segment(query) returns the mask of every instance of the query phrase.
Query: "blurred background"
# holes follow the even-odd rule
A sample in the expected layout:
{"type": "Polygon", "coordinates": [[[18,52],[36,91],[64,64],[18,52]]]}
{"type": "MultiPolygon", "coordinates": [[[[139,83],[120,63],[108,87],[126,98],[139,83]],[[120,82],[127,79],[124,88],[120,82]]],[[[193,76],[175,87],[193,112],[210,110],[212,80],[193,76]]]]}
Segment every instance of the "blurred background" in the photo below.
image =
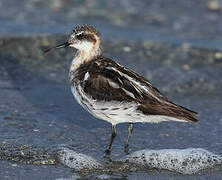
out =
{"type": "Polygon", "coordinates": [[[222,2],[218,0],[188,0],[184,1],[170,0],[140,0],[136,1],[124,0],[120,1],[114,0],[105,1],[101,0],[91,1],[93,0],[72,0],[68,1],[64,0],[15,0],[0,0],[0,36],[15,36],[39,34],[70,33],[71,29],[77,25],[86,23],[94,25],[103,33],[105,39],[113,39],[117,38],[123,40],[131,40],[146,39],[158,41],[171,42],[175,43],[188,42],[200,46],[208,46],[216,48],[220,48],[221,44],[222,26],[221,20],[222,12],[222,2]]]}
{"type": "MultiPolygon", "coordinates": [[[[120,0],[95,0],[0,0],[0,160],[0,176],[4,179],[46,179],[67,178],[78,175],[56,161],[58,147],[64,146],[93,157],[104,162],[104,151],[109,141],[110,135],[110,124],[93,117],[80,107],[74,99],[68,81],[69,66],[74,54],[74,50],[69,48],[44,54],[43,50],[54,45],[65,41],[73,28],[78,25],[87,23],[96,27],[102,33],[104,54],[122,64],[136,71],[152,82],[158,89],[174,101],[179,104],[199,112],[200,123],[177,123],[167,122],[156,124],[136,124],[130,144],[130,152],[144,149],[197,148],[201,147],[217,154],[222,154],[222,64],[222,1],[218,0],[120,0]],[[35,166],[41,164],[46,166],[35,166]]],[[[153,170],[136,172],[111,172],[110,178],[117,179],[201,179],[217,178],[221,179],[222,175],[221,168],[215,168],[204,173],[200,173],[189,177],[174,173],[153,170]]],[[[123,148],[127,135],[128,124],[120,124],[117,128],[117,136],[113,145],[112,156],[114,160],[124,156],[123,148]]],[[[97,174],[90,174],[88,179],[92,179],[97,174]]]]}

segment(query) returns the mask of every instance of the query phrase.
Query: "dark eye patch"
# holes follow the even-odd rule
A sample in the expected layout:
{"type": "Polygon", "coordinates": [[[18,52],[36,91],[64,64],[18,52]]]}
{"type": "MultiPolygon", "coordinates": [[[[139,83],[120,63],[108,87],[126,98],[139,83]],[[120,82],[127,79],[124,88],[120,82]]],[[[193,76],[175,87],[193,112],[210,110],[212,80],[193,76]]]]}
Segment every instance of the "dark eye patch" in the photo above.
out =
{"type": "Polygon", "coordinates": [[[86,40],[92,42],[96,42],[96,41],[95,37],[91,34],[87,34],[81,33],[82,34],[76,35],[77,40],[78,39],[79,40],[86,40]]]}
{"type": "Polygon", "coordinates": [[[84,36],[82,32],[81,34],[76,35],[76,38],[80,40],[83,39],[84,36]]]}

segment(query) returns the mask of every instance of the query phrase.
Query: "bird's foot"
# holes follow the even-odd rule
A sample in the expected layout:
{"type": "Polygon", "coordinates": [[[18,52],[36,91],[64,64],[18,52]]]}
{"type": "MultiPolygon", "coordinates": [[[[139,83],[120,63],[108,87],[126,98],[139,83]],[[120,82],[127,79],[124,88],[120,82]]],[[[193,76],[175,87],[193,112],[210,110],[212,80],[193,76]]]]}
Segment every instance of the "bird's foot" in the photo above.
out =
{"type": "Polygon", "coordinates": [[[110,149],[106,149],[105,152],[104,158],[109,162],[111,162],[112,161],[110,157],[111,151],[110,149]]]}
{"type": "Polygon", "coordinates": [[[106,155],[110,156],[111,152],[111,150],[109,148],[105,150],[106,155]]]}
{"type": "Polygon", "coordinates": [[[126,144],[124,147],[124,151],[128,156],[129,152],[129,144],[126,144]]]}

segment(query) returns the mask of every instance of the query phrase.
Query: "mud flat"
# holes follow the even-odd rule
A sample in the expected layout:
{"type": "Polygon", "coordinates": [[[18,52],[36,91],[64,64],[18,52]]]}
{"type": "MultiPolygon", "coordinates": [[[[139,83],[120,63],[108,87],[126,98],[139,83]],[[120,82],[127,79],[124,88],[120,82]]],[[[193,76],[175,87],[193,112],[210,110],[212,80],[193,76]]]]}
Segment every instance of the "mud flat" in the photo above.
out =
{"type": "MultiPolygon", "coordinates": [[[[135,167],[134,170],[125,168],[128,166],[115,161],[125,157],[123,145],[127,135],[127,124],[118,125],[118,134],[114,144],[111,157],[114,163],[109,164],[110,171],[94,171],[84,172],[74,171],[58,159],[58,151],[62,148],[67,148],[77,153],[94,158],[98,164],[106,164],[104,157],[104,150],[109,140],[110,132],[110,125],[94,118],[83,110],[76,102],[72,96],[68,82],[68,70],[74,51],[70,49],[63,49],[47,54],[43,54],[43,50],[49,46],[62,42],[66,39],[66,35],[52,35],[50,36],[14,37],[0,38],[0,128],[0,151],[1,177],[12,179],[19,176],[23,179],[46,179],[71,179],[86,178],[108,179],[112,178],[123,179],[160,179],[168,177],[174,179],[186,179],[187,175],[171,169],[158,168],[154,167],[147,169],[135,167]]],[[[146,149],[158,151],[172,149],[203,148],[209,152],[220,156],[222,152],[222,133],[221,129],[222,123],[222,75],[222,51],[203,48],[195,48],[186,43],[178,45],[139,40],[134,42],[127,42],[106,40],[103,42],[105,55],[114,59],[120,63],[129,67],[142,74],[164,93],[178,103],[193,109],[200,113],[200,123],[187,123],[136,124],[130,147],[130,153],[146,149]]],[[[210,177],[221,180],[221,164],[203,169],[190,174],[189,179],[206,179],[210,177]]]]}

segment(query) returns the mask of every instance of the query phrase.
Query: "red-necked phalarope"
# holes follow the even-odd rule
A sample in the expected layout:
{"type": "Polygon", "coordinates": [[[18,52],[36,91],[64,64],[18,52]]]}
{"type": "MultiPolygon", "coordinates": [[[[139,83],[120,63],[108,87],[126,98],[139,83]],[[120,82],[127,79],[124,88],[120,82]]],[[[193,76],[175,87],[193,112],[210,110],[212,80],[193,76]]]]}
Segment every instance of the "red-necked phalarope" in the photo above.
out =
{"type": "Polygon", "coordinates": [[[68,39],[68,41],[53,48],[72,47],[78,50],[75,55],[70,68],[69,78],[71,83],[71,89],[74,96],[80,105],[97,118],[110,122],[112,125],[112,136],[108,147],[105,153],[110,154],[112,144],[116,134],[116,124],[126,122],[130,123],[128,136],[125,147],[125,151],[128,151],[128,144],[132,133],[133,127],[132,123],[143,122],[157,123],[163,121],[178,121],[183,122],[188,121],[197,122],[196,116],[198,116],[198,113],[183,107],[172,102],[148,81],[137,73],[123,66],[108,58],[103,56],[100,45],[101,39],[100,34],[93,26],[87,25],[83,25],[75,27],[68,39]]]}

